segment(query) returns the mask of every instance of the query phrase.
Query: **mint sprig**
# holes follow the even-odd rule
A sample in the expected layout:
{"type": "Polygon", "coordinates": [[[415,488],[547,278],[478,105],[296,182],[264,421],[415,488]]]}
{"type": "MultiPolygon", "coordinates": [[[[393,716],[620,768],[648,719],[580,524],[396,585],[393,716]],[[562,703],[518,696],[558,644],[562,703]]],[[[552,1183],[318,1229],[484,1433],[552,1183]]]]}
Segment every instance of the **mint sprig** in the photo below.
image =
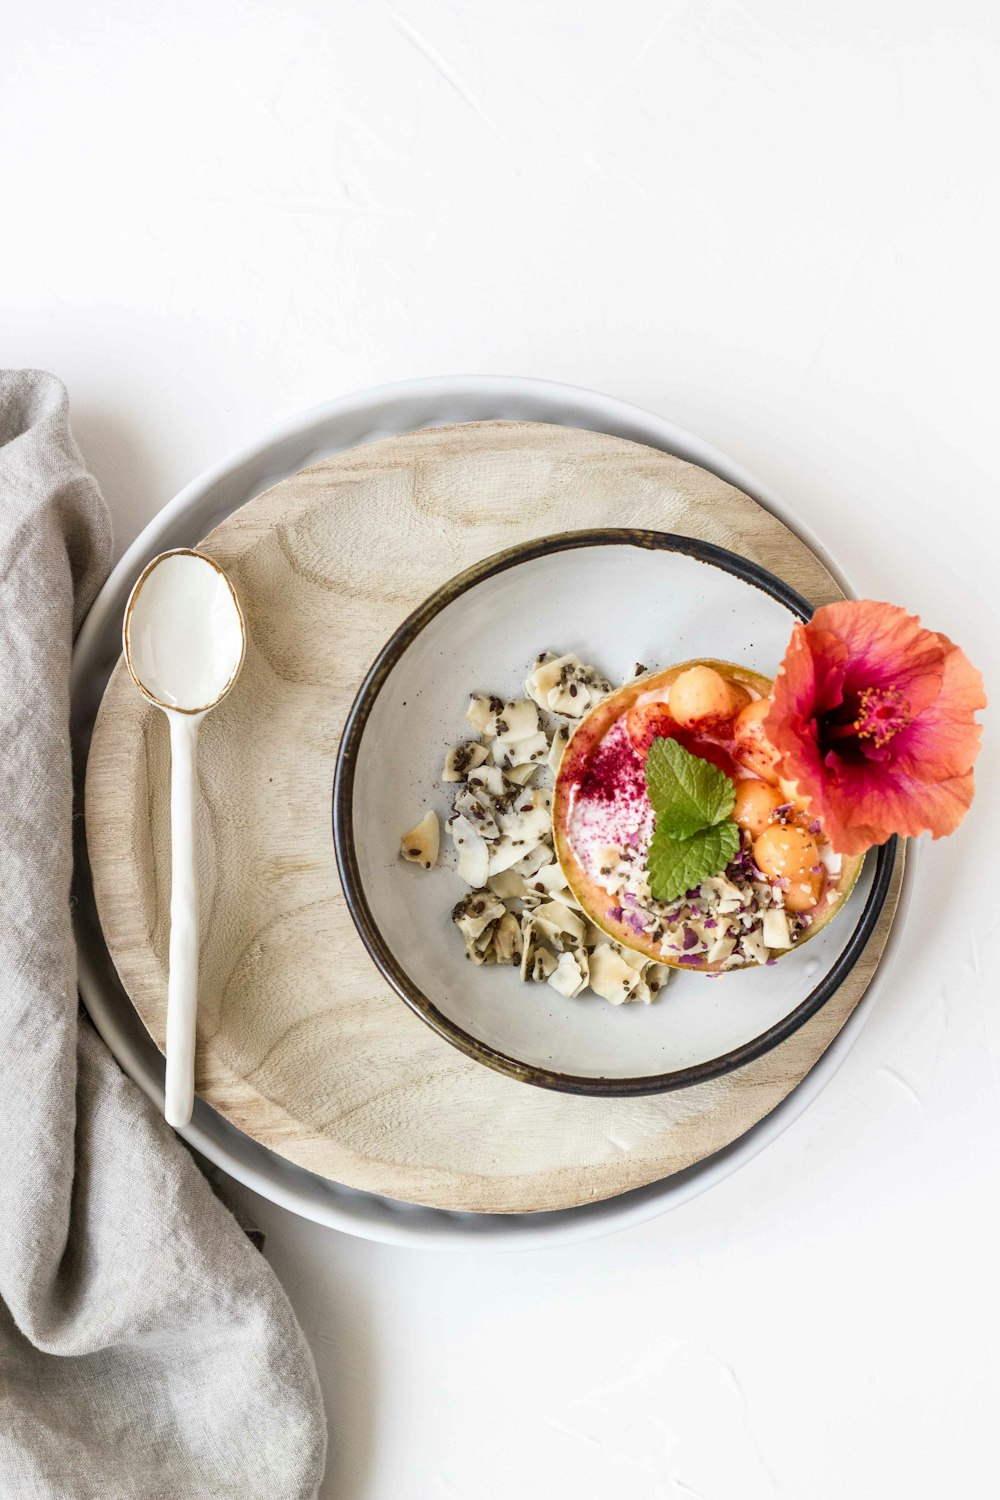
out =
{"type": "Polygon", "coordinates": [[[660,902],[676,901],[706,878],[723,870],[737,853],[740,843],[739,829],[734,822],[728,820],[700,831],[685,839],[672,839],[657,825],[647,855],[647,867],[651,894],[660,902]]]}
{"type": "Polygon", "coordinates": [[[686,839],[702,830],[720,823],[730,815],[735,804],[735,787],[731,778],[713,764],[687,751],[676,739],[658,738],[651,743],[646,763],[646,780],[651,802],[657,815],[657,826],[664,826],[671,839],[686,839]]]}
{"type": "Polygon", "coordinates": [[[646,762],[646,784],[655,816],[655,826],[647,857],[650,891],[655,900],[667,903],[678,899],[706,878],[725,869],[740,847],[740,831],[730,816],[736,801],[733,780],[717,767],[688,751],[674,739],[658,738],[651,743],[646,762]]]}

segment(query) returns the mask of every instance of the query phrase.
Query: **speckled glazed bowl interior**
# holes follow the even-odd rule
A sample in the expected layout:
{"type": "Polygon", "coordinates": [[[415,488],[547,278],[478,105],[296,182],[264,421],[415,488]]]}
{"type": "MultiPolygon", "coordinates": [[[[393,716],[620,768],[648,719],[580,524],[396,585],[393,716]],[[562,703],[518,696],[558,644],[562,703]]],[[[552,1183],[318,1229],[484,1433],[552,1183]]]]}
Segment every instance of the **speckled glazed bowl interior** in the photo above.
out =
{"type": "Polygon", "coordinates": [[[619,683],[638,660],[654,669],[697,656],[730,660],[772,677],[796,619],[809,616],[808,604],[772,575],[728,551],[672,534],[614,530],[563,534],[491,558],[438,590],[386,643],[360,689],[343,736],[334,791],[334,831],[339,868],[351,913],[374,961],[404,1001],[448,1041],[482,1062],[527,1082],[581,1093],[655,1093],[703,1081],[741,1066],[784,1040],[823,1005],[851,969],[875,925],[888,889],[896,850],[892,844],[869,857],[856,888],[837,919],[805,947],[770,966],[716,977],[678,972],[654,1004],[613,1007],[592,994],[568,1000],[547,985],[521,984],[512,968],[471,968],[449,912],[466,888],[446,861],[429,873],[399,859],[399,837],[430,807],[446,818],[451,804],[439,778],[447,747],[466,737],[465,709],[470,691],[517,697],[531,661],[541,650],[572,651],[619,683]]]}

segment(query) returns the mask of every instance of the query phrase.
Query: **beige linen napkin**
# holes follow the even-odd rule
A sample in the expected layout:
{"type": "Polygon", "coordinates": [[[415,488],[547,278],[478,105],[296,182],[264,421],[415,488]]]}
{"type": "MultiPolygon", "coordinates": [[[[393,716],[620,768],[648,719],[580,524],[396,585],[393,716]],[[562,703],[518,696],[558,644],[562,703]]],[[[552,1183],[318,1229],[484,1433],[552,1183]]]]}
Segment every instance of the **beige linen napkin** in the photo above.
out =
{"type": "Polygon", "coordinates": [[[212,1193],[185,1149],[118,1067],[78,1008],[69,902],[72,818],[68,686],[71,640],[109,565],[111,539],[107,511],[70,435],[65,390],[52,375],[0,370],[0,1346],[0,1494],[6,1499],[187,1500],[191,1497],[306,1497],[314,1494],[324,1467],[325,1429],[314,1365],[293,1313],[270,1268],[212,1193]]]}

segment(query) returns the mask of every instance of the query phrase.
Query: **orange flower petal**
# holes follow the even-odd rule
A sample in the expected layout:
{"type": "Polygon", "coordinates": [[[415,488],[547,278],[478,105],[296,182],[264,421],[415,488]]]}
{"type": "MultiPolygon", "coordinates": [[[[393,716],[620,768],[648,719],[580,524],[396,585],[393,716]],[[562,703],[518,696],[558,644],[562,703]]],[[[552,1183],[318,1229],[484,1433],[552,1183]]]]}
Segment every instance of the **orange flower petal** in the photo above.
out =
{"type": "Polygon", "coordinates": [[[972,767],[980,748],[981,729],[972,716],[987,705],[982,676],[960,649],[943,637],[947,647],[941,690],[933,702],[918,715],[903,738],[895,763],[904,773],[925,780],[961,776],[972,767]]]}
{"type": "Polygon", "coordinates": [[[913,837],[929,831],[934,839],[949,835],[956,830],[971,805],[974,793],[974,773],[933,783],[903,780],[826,788],[821,810],[814,808],[834,849],[845,855],[862,853],[868,848],[885,842],[894,834],[913,837]]]}
{"type": "Polygon", "coordinates": [[[897,686],[908,699],[911,713],[916,713],[934,698],[940,680],[944,657],[943,638],[921,626],[919,618],[908,614],[899,607],[874,601],[841,601],[818,609],[807,627],[810,632],[821,630],[834,634],[845,649],[854,674],[862,677],[865,686],[897,686]]]}

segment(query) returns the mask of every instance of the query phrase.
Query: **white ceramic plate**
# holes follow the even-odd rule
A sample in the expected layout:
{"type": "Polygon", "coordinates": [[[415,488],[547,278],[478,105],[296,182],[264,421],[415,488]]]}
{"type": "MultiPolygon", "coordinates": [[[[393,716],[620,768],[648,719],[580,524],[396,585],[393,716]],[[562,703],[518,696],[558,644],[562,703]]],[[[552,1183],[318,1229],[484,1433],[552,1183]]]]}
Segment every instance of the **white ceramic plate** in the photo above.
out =
{"type": "MultiPolygon", "coordinates": [[[[765,488],[711,447],[668,422],[609,397],[539,381],[485,377],[462,377],[409,382],[349,396],[296,416],[258,442],[211,469],[174,498],[137,539],[110,576],[81,631],[75,647],[72,687],[72,728],[78,768],[82,772],[96,711],[119,653],[122,612],[133,581],[150,557],[173,546],[191,546],[244,502],[306,466],[358,444],[435,425],[496,419],[547,422],[605,432],[656,447],[703,466],[754,497],[799,534],[850,591],[823,548],[765,488]]],[[[914,863],[911,853],[892,935],[877,975],[851,1019],[803,1083],[758,1126],[715,1157],[662,1182],[598,1204],[547,1214],[498,1216],[452,1213],[391,1201],[343,1187],[289,1164],[231,1126],[199,1099],[184,1138],[213,1164],[271,1201],[308,1218],[359,1236],[394,1244],[451,1248],[523,1248],[590,1238],[651,1218],[693,1197],[738,1168],[783,1131],[819,1093],[853,1043],[888,973],[904,922],[914,863]]],[[[81,994],[94,1023],[125,1070],[160,1107],[163,1100],[163,1061],[121,986],[101,938],[82,847],[78,851],[75,913],[81,994]]]]}

